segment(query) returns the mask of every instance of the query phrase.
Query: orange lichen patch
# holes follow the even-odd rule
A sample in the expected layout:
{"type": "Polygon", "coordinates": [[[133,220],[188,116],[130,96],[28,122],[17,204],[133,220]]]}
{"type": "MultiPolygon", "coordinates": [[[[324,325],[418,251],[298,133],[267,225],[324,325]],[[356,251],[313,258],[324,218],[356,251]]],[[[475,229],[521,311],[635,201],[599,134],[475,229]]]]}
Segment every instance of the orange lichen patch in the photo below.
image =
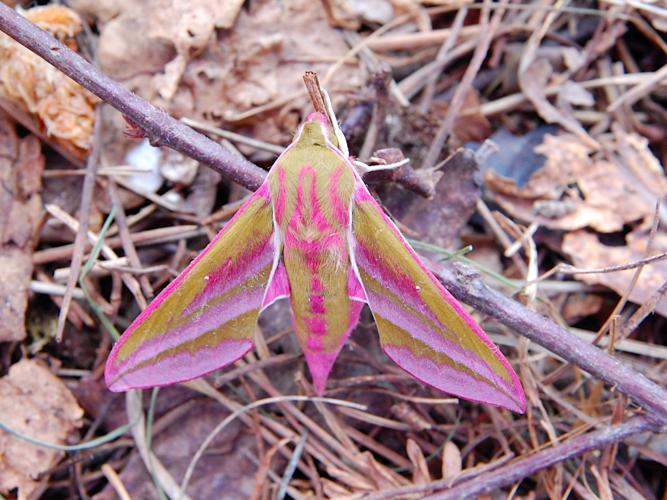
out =
{"type": "Polygon", "coordinates": [[[39,7],[33,8],[24,12],[25,17],[41,28],[49,32],[61,41],[66,37],[71,38],[80,32],[82,28],[81,20],[76,12],[64,6],[52,4],[44,7],[39,7]]]}
{"type": "MultiPolygon", "coordinates": [[[[4,34],[0,34],[0,95],[19,105],[38,118],[45,132],[66,146],[82,151],[87,151],[91,146],[94,122],[94,106],[99,101],[96,97],[42,59],[4,34]]],[[[54,5],[30,9],[24,12],[25,17],[53,35],[74,50],[78,48],[73,37],[82,30],[81,20],[75,12],[65,7],[54,5]]]]}

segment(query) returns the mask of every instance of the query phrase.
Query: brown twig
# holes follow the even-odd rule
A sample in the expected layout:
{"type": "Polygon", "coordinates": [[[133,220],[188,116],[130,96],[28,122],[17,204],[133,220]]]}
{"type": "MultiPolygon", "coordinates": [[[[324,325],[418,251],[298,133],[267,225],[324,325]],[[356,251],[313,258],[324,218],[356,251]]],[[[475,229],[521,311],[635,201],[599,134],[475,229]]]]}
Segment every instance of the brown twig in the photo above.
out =
{"type": "Polygon", "coordinates": [[[589,451],[601,448],[611,443],[618,443],[630,436],[649,431],[658,431],[660,426],[646,417],[634,417],[616,426],[604,426],[600,429],[570,439],[562,443],[519,459],[494,470],[457,483],[456,478],[436,481],[428,484],[414,485],[379,492],[364,498],[378,500],[416,493],[422,493],[441,488],[446,488],[433,495],[425,498],[438,499],[471,498],[514,483],[539,471],[568,459],[589,451]]]}
{"type": "MultiPolygon", "coordinates": [[[[100,142],[101,128],[100,112],[97,108],[92,148],[86,164],[86,171],[81,192],[80,213],[81,219],[78,226],[74,243],[74,248],[70,268],[70,274],[67,280],[65,292],[59,314],[56,332],[56,340],[61,342],[72,298],[74,288],[79,278],[79,274],[83,261],[85,243],[88,239],[88,229],[90,212],[97,168],[101,152],[100,142]]],[[[3,3],[2,7],[6,8],[3,3]]]]}
{"type": "Polygon", "coordinates": [[[306,71],[303,77],[303,80],[314,108],[316,112],[319,112],[327,116],[326,106],[320,90],[320,86],[317,73],[310,71],[306,71]]]}
{"type": "Polygon", "coordinates": [[[496,490],[501,487],[509,485],[548,467],[591,450],[599,449],[611,443],[617,443],[630,436],[649,431],[659,431],[659,426],[646,417],[634,417],[616,426],[610,426],[570,439],[563,443],[526,457],[520,458],[509,464],[477,478],[459,484],[450,489],[435,494],[426,498],[442,500],[473,497],[496,490]]]}
{"type": "MultiPolygon", "coordinates": [[[[131,234],[127,222],[125,213],[117,187],[113,179],[108,179],[107,191],[113,204],[116,208],[116,221],[119,231],[119,235],[124,252],[127,257],[129,262],[134,268],[139,270],[143,268],[139,256],[131,239],[131,234]]],[[[147,276],[141,274],[138,279],[143,291],[144,295],[150,298],[154,293],[147,276]]]]}
{"type": "Polygon", "coordinates": [[[502,323],[524,336],[574,364],[633,398],[639,403],[655,412],[655,417],[661,421],[667,423],[667,390],[594,346],[576,337],[546,317],[488,287],[474,271],[457,263],[446,266],[430,263],[432,269],[450,292],[458,299],[495,318],[502,323]]]}

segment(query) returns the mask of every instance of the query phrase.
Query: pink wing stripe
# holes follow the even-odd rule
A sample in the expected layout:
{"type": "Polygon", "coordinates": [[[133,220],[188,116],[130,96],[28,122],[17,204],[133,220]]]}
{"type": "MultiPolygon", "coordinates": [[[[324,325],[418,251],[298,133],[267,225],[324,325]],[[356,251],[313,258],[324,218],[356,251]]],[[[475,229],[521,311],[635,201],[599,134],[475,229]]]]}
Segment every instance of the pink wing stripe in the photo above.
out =
{"type": "Polygon", "coordinates": [[[444,354],[455,362],[461,365],[475,371],[509,392],[513,390],[513,386],[497,374],[480,358],[455,343],[448,340],[417,317],[393,302],[378,294],[374,294],[369,290],[370,301],[374,313],[386,319],[398,327],[410,333],[414,337],[438,352],[444,354]]]}
{"type": "Polygon", "coordinates": [[[113,383],[112,390],[121,391],[167,385],[192,379],[196,374],[201,375],[220,369],[221,362],[228,365],[239,359],[249,351],[254,345],[252,341],[245,339],[239,340],[226,340],[211,348],[201,349],[195,352],[183,352],[165,358],[127,373],[113,383]]]}
{"type": "Polygon", "coordinates": [[[267,287],[261,280],[262,271],[267,277],[270,267],[276,259],[275,241],[272,232],[265,238],[251,232],[254,223],[265,230],[272,227],[272,212],[268,184],[264,183],[250,198],[209,244],[150,304],[133,322],[113,348],[106,365],[105,378],[108,387],[114,391],[170,384],[198,377],[234,362],[253,346],[250,324],[246,319],[244,329],[223,333],[222,326],[255,311],[259,312],[267,287]],[[223,239],[231,229],[239,237],[244,248],[236,250],[223,239]],[[179,297],[194,297],[189,304],[179,301],[179,297]],[[234,262],[230,260],[229,255],[235,255],[234,262]],[[217,255],[224,256],[217,262],[217,255]],[[233,290],[241,285],[243,289],[233,290]]]}
{"type": "Polygon", "coordinates": [[[200,308],[204,307],[220,295],[251,278],[273,263],[275,253],[273,235],[270,235],[266,240],[252,248],[240,249],[241,257],[235,262],[228,261],[223,263],[216,269],[204,277],[206,285],[193,301],[184,311],[183,315],[188,315],[200,308]]]}
{"type": "Polygon", "coordinates": [[[357,302],[367,303],[368,302],[366,294],[362,285],[359,281],[356,274],[354,269],[350,268],[349,272],[348,281],[348,291],[350,299],[357,302]]]}
{"type": "Polygon", "coordinates": [[[173,329],[160,336],[142,343],[138,349],[130,356],[116,365],[116,371],[122,371],[130,369],[138,364],[151,359],[166,351],[193,340],[208,332],[212,331],[231,320],[258,307],[257,306],[265,292],[258,288],[248,292],[230,297],[228,299],[206,309],[201,315],[179,327],[173,329]]]}
{"type": "Polygon", "coordinates": [[[416,356],[409,348],[386,345],[383,350],[389,357],[406,371],[418,379],[439,389],[458,396],[475,401],[500,405],[518,412],[523,412],[524,408],[512,398],[489,385],[463,372],[445,364],[438,364],[427,358],[416,356]]]}
{"type": "Polygon", "coordinates": [[[421,296],[419,285],[409,276],[402,274],[400,270],[391,265],[392,255],[375,255],[358,240],[363,238],[355,238],[353,256],[358,269],[372,278],[390,294],[373,293],[372,287],[366,285],[365,290],[372,311],[417,339],[437,353],[438,352],[485,378],[489,384],[453,366],[446,366],[413,352],[407,346],[383,345],[384,350],[397,364],[416,377],[442,390],[468,398],[502,405],[522,412],[525,405],[525,397],[518,377],[507,360],[501,355],[496,347],[472,318],[431,273],[367,190],[360,180],[354,193],[356,207],[369,206],[383,222],[382,227],[375,228],[375,234],[366,236],[373,238],[382,238],[382,231],[389,229],[423,272],[430,283],[436,287],[440,296],[467,325],[472,330],[469,335],[476,335],[489,349],[491,353],[505,368],[510,380],[506,380],[476,353],[458,344],[456,331],[450,331],[440,322],[432,309],[421,296]],[[442,332],[433,331],[425,319],[442,328],[442,332]],[[391,300],[391,295],[396,296],[407,308],[391,300]],[[466,386],[475,387],[480,391],[475,398],[475,392],[466,386]],[[412,356],[402,356],[408,353],[412,356]]]}
{"type": "MultiPolygon", "coordinates": [[[[135,329],[149,316],[157,309],[161,306],[164,301],[178,289],[189,275],[191,270],[207,255],[224,235],[229,227],[242,215],[249,204],[256,198],[262,198],[270,203],[270,196],[268,184],[264,183],[246,202],[237,212],[223,228],[180,274],[163,289],[150,303],[147,308],[143,310],[128,329],[114,346],[114,351],[117,351],[130,332],[135,329]]],[[[108,360],[112,360],[113,351],[108,360]]]]}
{"type": "Polygon", "coordinates": [[[310,371],[316,393],[320,396],[324,393],[326,386],[326,382],[336,359],[345,343],[358,322],[361,311],[364,303],[353,300],[349,304],[349,321],[347,330],[340,338],[340,342],[338,348],[334,351],[311,350],[307,346],[304,349],[304,356],[310,371]]]}

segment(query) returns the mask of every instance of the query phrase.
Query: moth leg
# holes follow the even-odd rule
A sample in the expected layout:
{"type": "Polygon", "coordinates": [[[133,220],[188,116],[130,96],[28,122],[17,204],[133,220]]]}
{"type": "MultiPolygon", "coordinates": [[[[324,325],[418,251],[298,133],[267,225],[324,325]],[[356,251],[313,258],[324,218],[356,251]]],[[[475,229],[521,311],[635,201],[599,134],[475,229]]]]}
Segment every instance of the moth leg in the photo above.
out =
{"type": "MultiPolygon", "coordinates": [[[[396,169],[406,164],[410,161],[409,158],[405,158],[397,162],[389,163],[385,164],[381,163],[372,165],[368,165],[368,164],[359,160],[351,160],[358,174],[363,177],[367,173],[376,171],[396,169]]],[[[371,157],[371,160],[375,160],[382,161],[380,158],[371,157]]]]}

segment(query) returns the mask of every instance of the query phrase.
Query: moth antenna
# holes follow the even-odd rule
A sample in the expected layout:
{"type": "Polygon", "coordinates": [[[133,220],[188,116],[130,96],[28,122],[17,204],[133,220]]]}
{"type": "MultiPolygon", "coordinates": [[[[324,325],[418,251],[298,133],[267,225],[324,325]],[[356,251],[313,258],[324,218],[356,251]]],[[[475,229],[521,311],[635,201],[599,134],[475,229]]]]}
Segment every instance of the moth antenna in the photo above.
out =
{"type": "Polygon", "coordinates": [[[326,90],[320,87],[320,91],[323,97],[328,117],[331,124],[333,128],[338,144],[339,148],[346,158],[350,157],[349,156],[349,149],[347,144],[346,139],[340,128],[335,114],[333,108],[330,98],[326,90]]]}

